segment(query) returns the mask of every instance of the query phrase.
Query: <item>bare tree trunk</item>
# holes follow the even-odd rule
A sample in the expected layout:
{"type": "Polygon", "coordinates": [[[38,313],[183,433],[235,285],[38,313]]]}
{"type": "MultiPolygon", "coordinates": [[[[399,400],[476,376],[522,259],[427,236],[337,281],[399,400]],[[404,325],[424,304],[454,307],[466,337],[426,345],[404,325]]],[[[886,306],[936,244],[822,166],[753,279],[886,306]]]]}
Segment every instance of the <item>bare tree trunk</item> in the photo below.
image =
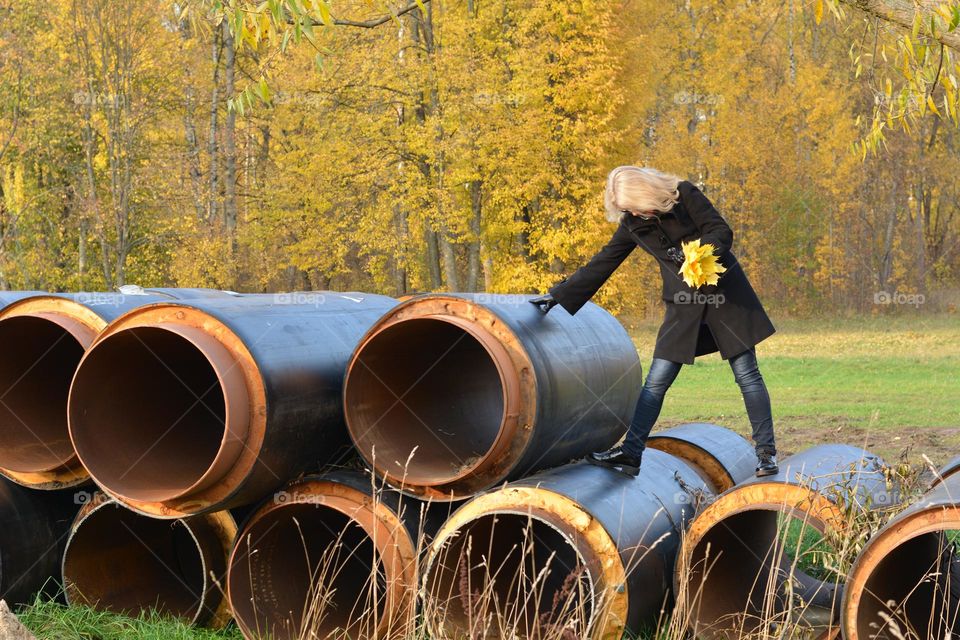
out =
{"type": "MultiPolygon", "coordinates": [[[[236,184],[237,180],[236,173],[236,111],[228,108],[226,113],[224,127],[224,191],[225,195],[223,207],[225,232],[228,236],[228,241],[231,252],[236,250],[237,203],[236,184]]],[[[235,68],[236,54],[233,36],[225,20],[223,28],[225,83],[225,93],[228,98],[232,98],[235,90],[235,68]]]]}
{"type": "Polygon", "coordinates": [[[78,227],[78,259],[77,263],[78,273],[78,287],[81,291],[85,289],[84,282],[85,278],[87,257],[86,226],[86,220],[80,219],[78,227]]]}
{"type": "MultiPolygon", "coordinates": [[[[430,285],[432,289],[438,289],[442,287],[443,279],[440,267],[440,242],[437,231],[432,228],[429,220],[425,220],[423,230],[426,248],[425,254],[426,270],[430,279],[430,285]]],[[[432,54],[432,26],[429,21],[430,13],[424,14],[423,10],[419,8],[410,14],[415,22],[414,27],[411,31],[411,38],[415,46],[415,50],[420,50],[421,46],[428,57],[432,54]]],[[[426,122],[427,113],[430,106],[422,89],[419,100],[415,111],[417,122],[423,126],[426,122]]],[[[417,161],[418,168],[423,176],[426,183],[430,183],[436,168],[431,165],[427,158],[421,157],[417,161]]]]}
{"type": "Polygon", "coordinates": [[[397,247],[394,254],[394,266],[393,270],[395,295],[399,296],[407,294],[408,289],[408,276],[403,256],[403,247],[405,246],[409,231],[405,213],[399,204],[394,204],[394,226],[397,239],[397,247]]]}
{"type": "Polygon", "coordinates": [[[895,173],[890,193],[887,218],[884,232],[883,249],[878,276],[878,286],[881,291],[885,291],[893,272],[893,249],[897,220],[899,185],[900,187],[899,173],[895,173]]]}
{"type": "Polygon", "coordinates": [[[444,268],[444,273],[448,290],[454,292],[460,290],[459,279],[457,269],[456,257],[453,245],[448,239],[447,233],[439,234],[439,240],[444,268]]]}
{"type": "Polygon", "coordinates": [[[442,275],[440,270],[438,240],[437,233],[431,229],[425,229],[426,257],[428,272],[430,278],[431,288],[435,290],[441,288],[442,284],[442,275]]]}
{"type": "Polygon", "coordinates": [[[212,44],[212,57],[214,66],[212,84],[212,90],[210,106],[210,123],[208,141],[209,174],[209,188],[207,208],[207,220],[211,221],[216,218],[218,211],[217,201],[218,197],[218,178],[219,174],[218,161],[218,146],[217,141],[219,109],[219,75],[223,45],[219,31],[215,31],[212,44]]]}
{"type": "MultiPolygon", "coordinates": [[[[187,150],[187,169],[197,218],[203,220],[205,212],[201,183],[202,175],[200,160],[200,150],[196,124],[194,120],[194,111],[196,104],[196,91],[190,80],[192,68],[188,61],[185,66],[184,113],[183,120],[186,146],[187,150]]],[[[189,21],[181,20],[178,27],[182,42],[186,43],[190,37],[189,21]]]]}
{"type": "Polygon", "coordinates": [[[470,182],[471,210],[471,230],[472,236],[468,249],[468,266],[466,290],[473,292],[478,290],[480,271],[482,204],[482,183],[479,179],[470,182]]]}

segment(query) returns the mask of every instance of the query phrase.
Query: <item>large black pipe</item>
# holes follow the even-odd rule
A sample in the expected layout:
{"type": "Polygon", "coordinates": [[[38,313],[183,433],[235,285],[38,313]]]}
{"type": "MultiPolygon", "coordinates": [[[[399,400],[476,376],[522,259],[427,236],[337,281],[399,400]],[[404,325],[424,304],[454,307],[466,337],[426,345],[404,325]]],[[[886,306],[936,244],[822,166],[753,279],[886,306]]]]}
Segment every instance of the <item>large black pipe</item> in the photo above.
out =
{"type": "Polygon", "coordinates": [[[835,445],[818,445],[783,460],[777,475],[748,480],[721,494],[696,516],[686,533],[675,574],[681,609],[679,614],[697,637],[717,640],[769,632],[772,628],[805,627],[808,637],[829,638],[838,634],[843,576],[834,574],[817,576],[809,574],[804,566],[810,558],[807,544],[817,553],[831,552],[824,544],[840,539],[855,523],[855,518],[870,508],[891,506],[899,497],[888,488],[883,461],[858,447],[835,445]]]}
{"type": "Polygon", "coordinates": [[[1,310],[8,305],[23,298],[46,294],[42,291],[0,291],[0,310],[1,310]]]}
{"type": "Polygon", "coordinates": [[[126,313],[105,329],[82,359],[72,385],[69,402],[70,433],[80,459],[100,486],[132,509],[157,517],[178,518],[254,503],[300,473],[337,459],[350,449],[343,418],[341,393],[346,362],[361,335],[396,302],[388,297],[357,293],[317,292],[151,304],[126,313]]]}
{"type": "Polygon", "coordinates": [[[641,368],[631,337],[614,317],[595,304],[587,304],[574,317],[561,310],[544,316],[522,295],[472,294],[426,294],[406,299],[374,325],[358,346],[350,362],[344,389],[346,417],[351,437],[366,462],[394,486],[414,495],[441,500],[461,499],[497,484],[610,447],[624,434],[640,390],[641,368]]]}
{"type": "Polygon", "coordinates": [[[12,606],[31,603],[36,595],[43,591],[52,597],[58,593],[59,566],[69,527],[79,507],[79,503],[70,492],[47,492],[31,491],[0,476],[0,599],[5,600],[12,606]]]}
{"type": "Polygon", "coordinates": [[[0,343],[4,352],[0,362],[0,474],[28,487],[42,489],[57,489],[86,483],[90,479],[76,457],[67,429],[67,400],[70,383],[83,353],[108,323],[124,313],[141,305],[184,297],[227,297],[227,292],[193,289],[168,289],[144,290],[134,288],[125,293],[91,292],[31,295],[18,291],[11,302],[0,311],[0,343]]]}
{"type": "Polygon", "coordinates": [[[572,623],[570,638],[619,638],[626,628],[635,633],[654,626],[669,611],[673,567],[681,534],[699,496],[710,495],[709,485],[693,467],[677,457],[655,449],[648,449],[637,478],[580,462],[544,471],[477,496],[458,509],[443,526],[430,547],[423,580],[424,615],[431,637],[491,637],[501,629],[511,629],[521,638],[559,637],[558,629],[572,623]]]}
{"type": "Polygon", "coordinates": [[[747,440],[732,430],[710,423],[688,423],[652,433],[646,443],[648,448],[658,449],[679,457],[695,468],[709,485],[712,493],[719,494],[742,482],[754,477],[757,459],[754,448],[747,440]]]}
{"type": "Polygon", "coordinates": [[[955,638],[960,632],[960,559],[957,552],[957,543],[960,532],[960,477],[953,461],[941,474],[944,479],[869,538],[851,569],[844,593],[842,627],[844,637],[848,640],[894,640],[906,638],[955,638]]]}

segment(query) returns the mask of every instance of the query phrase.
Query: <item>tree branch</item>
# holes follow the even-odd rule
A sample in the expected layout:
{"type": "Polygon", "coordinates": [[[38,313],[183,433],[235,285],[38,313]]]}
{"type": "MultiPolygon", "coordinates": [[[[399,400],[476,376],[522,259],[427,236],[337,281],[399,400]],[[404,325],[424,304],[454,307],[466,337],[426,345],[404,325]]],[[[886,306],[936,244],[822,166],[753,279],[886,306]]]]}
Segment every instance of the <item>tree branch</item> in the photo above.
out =
{"type": "MultiPolygon", "coordinates": [[[[934,11],[939,4],[941,0],[839,0],[844,3],[855,7],[871,15],[909,30],[913,28],[915,15],[919,12],[923,12],[923,18],[927,21],[927,16],[934,11]]],[[[942,31],[934,38],[942,44],[960,52],[960,28],[950,32],[942,31]]]]}
{"type": "MultiPolygon", "coordinates": [[[[418,8],[421,4],[426,5],[431,0],[423,0],[419,3],[414,0],[407,5],[393,13],[384,15],[364,21],[360,21],[345,19],[333,18],[332,24],[336,26],[346,26],[364,28],[374,28],[390,21],[418,8]]],[[[321,21],[317,22],[321,25],[326,24],[321,21]]]]}

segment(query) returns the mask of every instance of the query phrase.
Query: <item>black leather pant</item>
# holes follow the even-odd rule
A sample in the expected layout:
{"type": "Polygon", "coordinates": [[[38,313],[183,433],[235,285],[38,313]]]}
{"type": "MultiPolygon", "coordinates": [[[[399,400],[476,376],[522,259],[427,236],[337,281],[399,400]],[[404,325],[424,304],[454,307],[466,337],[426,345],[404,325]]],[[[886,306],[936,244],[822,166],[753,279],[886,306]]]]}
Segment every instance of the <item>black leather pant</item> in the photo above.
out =
{"type": "MultiPolygon", "coordinates": [[[[776,451],[770,398],[757,364],[755,348],[751,348],[728,359],[741,392],[752,428],[756,451],[766,450],[772,453],[776,451]]],[[[632,421],[623,444],[623,450],[638,456],[642,454],[646,440],[660,413],[665,394],[681,369],[682,364],[659,358],[654,358],[646,377],[632,421]]]]}

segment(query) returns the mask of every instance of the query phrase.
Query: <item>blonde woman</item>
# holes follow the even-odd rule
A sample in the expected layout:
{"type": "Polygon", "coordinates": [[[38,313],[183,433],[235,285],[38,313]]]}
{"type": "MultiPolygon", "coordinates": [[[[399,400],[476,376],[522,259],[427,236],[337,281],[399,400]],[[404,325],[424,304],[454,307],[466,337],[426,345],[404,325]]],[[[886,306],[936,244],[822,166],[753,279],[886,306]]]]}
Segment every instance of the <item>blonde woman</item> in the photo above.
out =
{"type": "Polygon", "coordinates": [[[658,261],[663,282],[662,296],[666,310],[657,338],[652,360],[624,443],[608,451],[591,453],[586,460],[634,476],[638,474],[647,437],[659,416],[665,394],[684,364],[693,364],[695,357],[719,351],[722,358],[728,360],[741,391],[751,425],[758,460],[756,476],[778,474],[770,398],[756,362],[755,345],[776,331],[731,249],[734,237],[731,228],[705,195],[693,183],[652,168],[620,166],[609,173],[605,191],[606,219],[619,224],[610,241],[585,265],[550,289],[548,294],[529,300],[545,313],[558,304],[571,314],[575,314],[596,292],[638,244],[658,261]],[[684,261],[681,243],[697,239],[712,246],[720,264],[725,268],[716,284],[691,288],[678,273],[684,261]]]}

